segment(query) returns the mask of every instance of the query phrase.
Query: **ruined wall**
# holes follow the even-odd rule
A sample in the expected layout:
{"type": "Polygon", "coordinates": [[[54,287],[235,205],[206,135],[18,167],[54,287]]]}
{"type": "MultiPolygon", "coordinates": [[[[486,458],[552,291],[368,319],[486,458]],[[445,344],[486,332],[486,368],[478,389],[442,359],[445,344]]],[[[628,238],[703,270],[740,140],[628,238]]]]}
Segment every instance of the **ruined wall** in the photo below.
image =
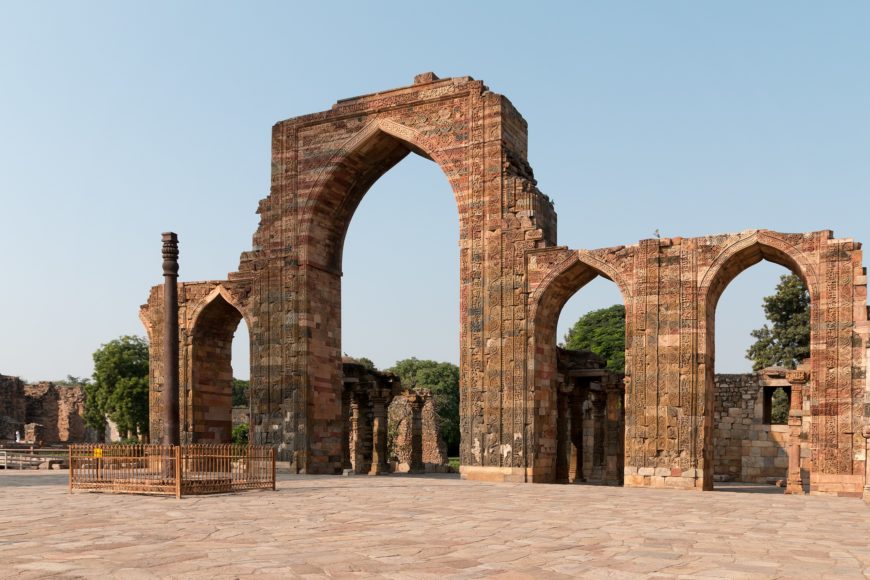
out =
{"type": "Polygon", "coordinates": [[[711,489],[713,482],[713,427],[716,305],[724,289],[739,273],[763,259],[779,264],[798,274],[806,283],[811,295],[811,354],[806,415],[811,418],[807,435],[811,455],[809,471],[811,493],[861,494],[864,483],[866,442],[861,433],[865,422],[866,367],[868,342],[867,279],[859,244],[849,239],[836,239],[829,230],[795,235],[755,229],[741,233],[701,237],[643,240],[636,245],[587,251],[552,248],[529,253],[529,307],[534,326],[528,372],[534,377],[536,429],[536,475],[544,482],[553,471],[555,422],[553,390],[555,331],[558,315],[568,298],[599,274],[617,283],[626,304],[626,485],[711,489]]]}
{"type": "MultiPolygon", "coordinates": [[[[389,407],[389,431],[391,443],[391,460],[397,461],[397,472],[406,472],[410,470],[412,454],[412,408],[406,399],[400,396],[393,399],[389,407]]],[[[435,410],[434,400],[430,395],[422,405],[422,428],[423,462],[427,471],[443,471],[448,462],[447,446],[440,434],[439,419],[435,410]]]]}
{"type": "Polygon", "coordinates": [[[447,465],[449,461],[446,443],[440,435],[440,421],[435,409],[435,403],[434,399],[430,397],[424,403],[422,410],[423,440],[423,461],[426,466],[427,470],[436,470],[441,467],[447,465]]]}
{"type": "Polygon", "coordinates": [[[731,481],[773,483],[778,480],[785,481],[788,467],[789,428],[787,424],[765,424],[763,414],[764,387],[789,387],[788,382],[781,378],[781,384],[765,380],[761,373],[715,375],[715,392],[713,420],[713,432],[714,480],[719,481],[731,481]]]}
{"type": "Polygon", "coordinates": [[[43,427],[38,430],[43,444],[83,442],[93,438],[93,434],[86,427],[84,421],[84,409],[85,399],[84,388],[80,385],[57,385],[51,382],[43,382],[25,385],[19,378],[0,375],[0,439],[14,440],[16,430],[25,436],[24,424],[38,424],[43,427]]]}
{"type": "Polygon", "coordinates": [[[21,431],[26,422],[26,404],[24,396],[24,383],[17,377],[0,375],[0,439],[14,440],[16,431],[21,431]]]}

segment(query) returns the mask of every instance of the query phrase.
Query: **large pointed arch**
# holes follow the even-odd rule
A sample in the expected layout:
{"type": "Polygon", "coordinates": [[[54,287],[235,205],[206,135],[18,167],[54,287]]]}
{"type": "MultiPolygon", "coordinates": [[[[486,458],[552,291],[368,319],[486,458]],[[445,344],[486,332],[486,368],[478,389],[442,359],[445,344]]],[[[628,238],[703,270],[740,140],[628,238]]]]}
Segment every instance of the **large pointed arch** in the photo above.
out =
{"type": "MultiPolygon", "coordinates": [[[[742,272],[764,260],[780,265],[799,277],[807,287],[810,297],[810,367],[818,368],[812,364],[812,359],[818,356],[818,321],[820,316],[819,299],[819,284],[815,268],[803,251],[783,237],[773,232],[762,230],[749,232],[726,247],[717,255],[701,277],[698,288],[698,315],[703,324],[700,328],[701,334],[698,341],[699,361],[702,370],[700,374],[704,382],[703,395],[706,403],[703,407],[705,429],[702,436],[702,454],[705,465],[710,467],[704,471],[703,489],[713,489],[714,443],[713,439],[716,342],[715,332],[716,310],[721,296],[730,283],[742,272]]],[[[807,399],[813,398],[814,381],[810,381],[807,399]]]]}
{"type": "MultiPolygon", "coordinates": [[[[555,396],[557,365],[556,347],[557,343],[556,328],[561,311],[569,299],[595,278],[601,276],[615,283],[619,290],[627,310],[630,303],[630,288],[617,270],[590,252],[583,250],[574,250],[569,252],[544,277],[529,299],[530,320],[533,324],[533,332],[530,337],[529,375],[532,379],[532,414],[536,417],[533,443],[534,451],[534,468],[533,481],[538,482],[553,482],[556,476],[556,463],[555,459],[557,423],[555,396]]],[[[629,358],[625,357],[628,372],[629,358]]]]}
{"type": "Polygon", "coordinates": [[[340,274],[344,242],[352,217],[363,198],[374,183],[409,154],[413,152],[436,163],[447,178],[453,191],[461,221],[464,201],[462,183],[453,159],[418,131],[386,118],[373,120],[346,141],[324,166],[316,179],[306,213],[310,212],[310,219],[302,220],[301,237],[306,240],[318,240],[321,244],[307,244],[303,246],[302,262],[340,274]]]}
{"type": "Polygon", "coordinates": [[[189,354],[186,358],[189,362],[188,384],[184,385],[182,409],[182,431],[191,443],[230,443],[232,431],[232,344],[235,333],[243,318],[249,329],[249,349],[251,324],[249,319],[231,293],[221,286],[217,286],[196,306],[190,318],[189,354]]]}

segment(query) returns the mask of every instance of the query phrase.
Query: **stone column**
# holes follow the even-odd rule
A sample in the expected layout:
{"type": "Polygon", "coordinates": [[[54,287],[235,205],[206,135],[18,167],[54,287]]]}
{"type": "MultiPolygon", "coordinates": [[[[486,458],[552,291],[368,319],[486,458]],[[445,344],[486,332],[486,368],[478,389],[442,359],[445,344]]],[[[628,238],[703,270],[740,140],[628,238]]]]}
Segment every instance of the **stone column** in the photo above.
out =
{"type": "Polygon", "coordinates": [[[555,479],[556,483],[568,483],[570,475],[569,471],[571,452],[569,405],[571,394],[570,386],[563,383],[559,387],[557,393],[557,419],[556,464],[555,479]]]}
{"type": "Polygon", "coordinates": [[[342,453],[342,470],[351,470],[353,467],[351,460],[350,438],[353,431],[353,420],[351,407],[353,394],[351,389],[345,386],[342,391],[342,443],[341,447],[342,453]]]}
{"type": "Polygon", "coordinates": [[[604,479],[605,447],[605,431],[606,399],[604,393],[597,391],[592,391],[593,445],[592,468],[592,478],[600,481],[604,479]]]}
{"type": "Polygon", "coordinates": [[[605,480],[611,484],[620,484],[622,479],[622,466],[619,460],[622,435],[619,428],[620,414],[620,404],[622,393],[615,376],[611,376],[605,385],[606,393],[606,418],[605,441],[605,480]]]}
{"type": "Polygon", "coordinates": [[[166,232],[162,234],[163,246],[162,250],[163,260],[164,289],[163,375],[163,392],[164,420],[163,445],[179,445],[180,432],[179,419],[179,338],[177,281],[179,267],[178,262],[178,241],[176,233],[166,232]]]}
{"type": "Polygon", "coordinates": [[[349,445],[349,454],[353,456],[352,467],[355,473],[359,474],[364,473],[363,468],[365,461],[364,453],[363,449],[364,435],[362,427],[365,420],[363,405],[358,394],[352,392],[351,396],[350,407],[351,419],[350,421],[351,429],[349,445]]]}
{"type": "Polygon", "coordinates": [[[424,402],[424,398],[420,394],[414,393],[409,393],[405,395],[411,409],[412,414],[411,429],[411,450],[410,473],[425,473],[425,465],[423,461],[423,433],[422,410],[424,402]]]}
{"type": "Polygon", "coordinates": [[[587,391],[578,384],[573,388],[570,399],[570,436],[572,444],[572,464],[574,471],[574,482],[585,482],[584,469],[584,441],[583,430],[584,426],[583,409],[583,405],[587,391]]]}
{"type": "Polygon", "coordinates": [[[376,390],[371,397],[372,408],[373,412],[372,433],[373,442],[372,451],[372,461],[369,475],[379,475],[388,473],[389,469],[388,465],[387,448],[387,430],[388,426],[387,413],[387,404],[388,392],[381,390],[376,390]]]}
{"type": "Polygon", "coordinates": [[[808,373],[798,370],[787,372],[786,377],[791,386],[790,408],[788,421],[789,429],[788,471],[787,478],[786,494],[793,494],[802,495],[804,492],[800,466],[802,424],[803,420],[803,388],[808,380],[808,373]]]}

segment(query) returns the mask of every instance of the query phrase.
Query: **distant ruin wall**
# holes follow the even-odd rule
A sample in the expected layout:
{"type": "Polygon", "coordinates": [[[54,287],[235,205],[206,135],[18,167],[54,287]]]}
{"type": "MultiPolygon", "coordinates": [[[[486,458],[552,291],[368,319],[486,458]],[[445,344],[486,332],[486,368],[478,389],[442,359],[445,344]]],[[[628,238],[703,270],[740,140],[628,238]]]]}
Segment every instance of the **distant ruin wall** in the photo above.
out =
{"type": "MultiPolygon", "coordinates": [[[[84,420],[85,398],[84,387],[80,385],[60,385],[50,382],[42,382],[35,384],[25,384],[17,377],[0,375],[0,440],[14,440],[17,430],[27,441],[32,440],[26,436],[25,425],[34,424],[43,426],[38,430],[40,443],[45,444],[80,442],[89,441],[94,435],[86,428],[84,420]]],[[[38,432],[31,429],[32,434],[38,432]]]]}
{"type": "Polygon", "coordinates": [[[0,375],[0,440],[7,439],[15,440],[15,432],[21,429],[26,422],[25,412],[26,408],[24,396],[24,383],[17,377],[0,375]]]}

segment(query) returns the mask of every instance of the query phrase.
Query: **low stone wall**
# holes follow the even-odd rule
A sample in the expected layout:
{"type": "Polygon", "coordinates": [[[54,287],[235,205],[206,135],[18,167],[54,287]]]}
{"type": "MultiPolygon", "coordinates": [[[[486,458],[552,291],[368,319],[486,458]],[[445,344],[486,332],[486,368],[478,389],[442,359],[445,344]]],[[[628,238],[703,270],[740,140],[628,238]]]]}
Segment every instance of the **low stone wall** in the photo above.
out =
{"type": "Polygon", "coordinates": [[[715,376],[714,427],[713,439],[714,447],[714,480],[771,483],[786,479],[788,464],[788,426],[765,424],[763,408],[765,388],[788,387],[788,383],[784,378],[784,373],[766,369],[758,373],[742,374],[720,374],[715,376]]]}

